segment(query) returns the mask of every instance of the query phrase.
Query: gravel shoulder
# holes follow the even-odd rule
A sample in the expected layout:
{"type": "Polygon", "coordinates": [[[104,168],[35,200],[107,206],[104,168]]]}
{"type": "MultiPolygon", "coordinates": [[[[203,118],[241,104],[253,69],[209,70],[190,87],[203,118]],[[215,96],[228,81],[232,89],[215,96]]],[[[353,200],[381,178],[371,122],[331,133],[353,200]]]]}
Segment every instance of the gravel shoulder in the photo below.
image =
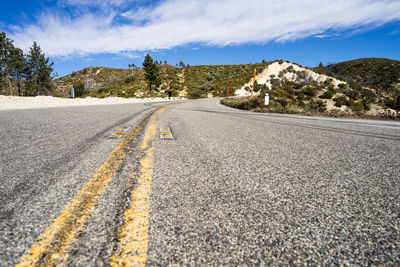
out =
{"type": "Polygon", "coordinates": [[[154,102],[175,101],[181,98],[132,98],[110,97],[100,99],[88,97],[84,98],[74,98],[76,99],[47,96],[25,97],[12,96],[8,96],[0,95],[0,110],[28,109],[47,108],[61,107],[78,106],[104,105],[123,104],[146,103],[154,102]]]}

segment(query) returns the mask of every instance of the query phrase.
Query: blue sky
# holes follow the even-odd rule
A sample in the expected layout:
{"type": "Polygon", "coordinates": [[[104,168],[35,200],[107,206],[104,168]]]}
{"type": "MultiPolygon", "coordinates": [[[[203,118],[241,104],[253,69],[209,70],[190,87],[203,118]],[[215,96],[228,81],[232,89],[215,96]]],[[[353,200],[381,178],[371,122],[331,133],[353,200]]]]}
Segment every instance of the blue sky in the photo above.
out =
{"type": "Polygon", "coordinates": [[[216,1],[190,0],[162,0],[156,1],[134,0],[112,0],[108,1],[92,0],[21,0],[4,3],[0,12],[0,29],[15,41],[15,45],[27,52],[33,41],[37,41],[45,53],[55,63],[54,70],[61,76],[91,66],[99,66],[125,68],[132,63],[141,66],[145,54],[149,53],[157,60],[165,60],[173,66],[181,60],[190,65],[219,64],[238,64],[259,62],[263,59],[269,60],[280,59],[289,60],[307,66],[314,66],[321,62],[325,64],[365,57],[382,57],[400,60],[400,0],[305,0],[301,1],[295,0],[278,1],[272,0],[220,0],[216,1]]]}

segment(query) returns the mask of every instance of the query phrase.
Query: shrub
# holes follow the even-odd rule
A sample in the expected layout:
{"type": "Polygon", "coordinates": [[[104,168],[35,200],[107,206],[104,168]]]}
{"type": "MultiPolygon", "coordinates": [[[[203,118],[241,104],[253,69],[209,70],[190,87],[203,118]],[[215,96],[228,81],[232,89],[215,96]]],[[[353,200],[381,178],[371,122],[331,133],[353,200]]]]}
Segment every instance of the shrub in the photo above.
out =
{"type": "Polygon", "coordinates": [[[376,101],[376,97],[375,93],[371,90],[363,88],[360,91],[363,98],[369,103],[375,103],[376,101]]]}
{"type": "Polygon", "coordinates": [[[364,108],[364,106],[362,102],[356,102],[352,100],[349,100],[349,104],[351,109],[357,114],[361,114],[363,112],[364,108]]]}
{"type": "Polygon", "coordinates": [[[339,97],[332,99],[335,101],[335,105],[336,107],[340,107],[347,104],[347,98],[344,96],[339,96],[339,97]]]}
{"type": "Polygon", "coordinates": [[[97,91],[98,96],[99,98],[103,98],[108,97],[111,93],[111,91],[109,89],[105,88],[99,88],[97,91]]]}
{"type": "Polygon", "coordinates": [[[397,99],[389,98],[387,98],[384,100],[384,104],[388,107],[392,109],[399,110],[400,110],[400,96],[398,96],[397,99]]]}
{"type": "Polygon", "coordinates": [[[319,100],[315,101],[310,101],[309,105],[309,109],[314,112],[323,112],[327,110],[325,102],[322,101],[322,100],[319,100]]]}
{"type": "Polygon", "coordinates": [[[326,86],[330,86],[332,84],[333,80],[331,78],[329,78],[327,79],[322,83],[326,86]]]}
{"type": "Polygon", "coordinates": [[[330,90],[329,90],[325,92],[324,93],[324,94],[320,96],[320,98],[325,99],[332,99],[332,98],[334,94],[334,92],[330,90]]]}
{"type": "Polygon", "coordinates": [[[347,84],[343,83],[341,83],[337,86],[341,89],[346,89],[347,88],[347,84]]]}
{"type": "Polygon", "coordinates": [[[306,103],[305,102],[300,100],[299,102],[298,100],[298,106],[302,107],[303,108],[307,107],[306,106],[306,103]]]}
{"type": "Polygon", "coordinates": [[[285,69],[283,70],[281,70],[278,75],[279,78],[283,78],[284,76],[287,72],[287,70],[285,69]]]}
{"type": "Polygon", "coordinates": [[[349,87],[355,90],[361,90],[362,88],[362,86],[358,83],[352,80],[351,79],[348,83],[349,87]]]}
{"type": "Polygon", "coordinates": [[[287,93],[288,97],[293,97],[293,96],[295,92],[292,86],[288,84],[286,84],[286,86],[285,84],[283,88],[287,93]]]}
{"type": "Polygon", "coordinates": [[[369,111],[371,109],[370,105],[366,99],[363,99],[361,102],[363,105],[364,110],[369,111]]]}
{"type": "Polygon", "coordinates": [[[332,84],[328,86],[328,90],[333,92],[333,94],[337,93],[337,92],[334,86],[332,84]]]}
{"type": "Polygon", "coordinates": [[[310,96],[315,96],[317,93],[317,89],[313,86],[307,86],[304,90],[304,94],[310,96]]]}
{"type": "Polygon", "coordinates": [[[129,76],[125,79],[125,83],[130,83],[135,81],[135,78],[133,76],[129,76]]]}
{"type": "Polygon", "coordinates": [[[288,103],[287,99],[283,98],[280,98],[275,101],[279,103],[280,103],[282,107],[286,107],[288,104],[288,103]]]}
{"type": "Polygon", "coordinates": [[[272,88],[272,90],[275,90],[281,86],[281,82],[280,79],[271,79],[270,81],[272,88]]]}
{"type": "Polygon", "coordinates": [[[77,97],[81,97],[85,95],[86,93],[85,89],[85,85],[81,82],[73,84],[75,95],[77,97]]]}
{"type": "Polygon", "coordinates": [[[195,99],[204,97],[204,93],[199,89],[191,89],[193,90],[189,90],[187,96],[191,99],[195,99]]]}

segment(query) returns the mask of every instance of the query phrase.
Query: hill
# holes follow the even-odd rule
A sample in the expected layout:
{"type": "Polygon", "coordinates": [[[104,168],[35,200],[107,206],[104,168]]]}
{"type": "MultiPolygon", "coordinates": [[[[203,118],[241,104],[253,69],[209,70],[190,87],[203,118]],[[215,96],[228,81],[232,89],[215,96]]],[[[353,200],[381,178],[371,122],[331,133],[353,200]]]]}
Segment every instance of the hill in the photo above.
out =
{"type": "Polygon", "coordinates": [[[375,90],[377,94],[385,99],[386,105],[392,108],[399,108],[393,100],[400,96],[400,61],[382,58],[363,58],[329,65],[325,67],[319,67],[312,69],[318,72],[347,81],[353,88],[367,87],[375,90]]]}
{"type": "MultiPolygon", "coordinates": [[[[222,102],[229,106],[244,109],[266,112],[318,114],[333,116],[384,117],[400,117],[394,109],[400,110],[400,98],[395,84],[393,89],[385,90],[378,88],[368,87],[360,84],[359,80],[355,81],[348,77],[347,81],[338,75],[334,77],[329,76],[321,71],[319,73],[312,69],[306,68],[294,63],[279,61],[269,64],[256,78],[256,84],[254,90],[261,93],[251,100],[247,98],[241,99],[227,99],[222,102]],[[267,91],[270,96],[270,106],[264,107],[264,95],[267,91]]],[[[250,90],[251,79],[238,91],[242,96],[250,90]]]]}
{"type": "Polygon", "coordinates": [[[318,67],[314,68],[315,71],[350,82],[351,81],[359,83],[361,85],[381,90],[390,93],[400,89],[400,61],[382,58],[363,58],[329,65],[325,67],[318,67]]]}
{"type": "MultiPolygon", "coordinates": [[[[182,96],[190,98],[196,98],[207,97],[208,93],[218,96],[226,96],[229,88],[232,90],[239,88],[251,78],[255,68],[259,73],[269,64],[265,61],[264,63],[237,65],[222,65],[188,66],[180,68],[165,64],[158,65],[162,82],[159,90],[155,92],[155,96],[182,96]]],[[[56,94],[60,96],[69,96],[70,85],[74,85],[76,91],[78,91],[78,95],[87,95],[95,97],[120,96],[123,97],[143,97],[148,95],[148,89],[145,81],[143,68],[137,68],[133,70],[96,67],[90,67],[55,80],[56,94]]]]}
{"type": "MultiPolygon", "coordinates": [[[[400,110],[399,81],[397,77],[398,61],[379,59],[361,59],[318,68],[307,68],[297,64],[281,60],[253,64],[233,65],[222,65],[188,66],[181,68],[165,64],[158,64],[162,81],[160,88],[153,95],[157,97],[178,96],[190,98],[198,98],[207,97],[210,93],[214,96],[227,96],[229,87],[231,94],[246,96],[250,94],[254,69],[257,70],[256,82],[254,90],[256,94],[260,94],[258,102],[247,103],[248,100],[241,100],[231,106],[239,106],[246,109],[256,109],[262,111],[290,113],[324,113],[335,116],[378,116],[390,114],[396,114],[396,110],[400,110]],[[266,91],[270,94],[271,103],[267,111],[263,105],[263,95],[266,91]]],[[[147,97],[149,93],[142,68],[137,68],[133,70],[96,67],[90,67],[55,80],[56,94],[68,97],[70,85],[74,85],[77,95],[99,97],[117,96],[126,97],[147,97]]]]}

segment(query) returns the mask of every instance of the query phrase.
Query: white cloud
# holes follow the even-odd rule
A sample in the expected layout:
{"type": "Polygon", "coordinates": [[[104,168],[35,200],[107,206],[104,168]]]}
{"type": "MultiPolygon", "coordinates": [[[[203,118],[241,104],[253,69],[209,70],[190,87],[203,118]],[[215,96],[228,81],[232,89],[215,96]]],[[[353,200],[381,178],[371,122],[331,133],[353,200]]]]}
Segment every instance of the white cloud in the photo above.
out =
{"type": "Polygon", "coordinates": [[[57,5],[64,6],[90,6],[95,7],[114,6],[120,6],[126,4],[130,2],[134,2],[134,0],[85,0],[59,0],[57,5]]]}
{"type": "MultiPolygon", "coordinates": [[[[17,27],[10,35],[18,46],[27,49],[34,40],[38,42],[47,55],[55,57],[74,55],[105,53],[115,53],[161,49],[169,49],[186,44],[195,43],[216,46],[237,45],[249,43],[285,42],[312,36],[322,37],[327,32],[340,32],[351,30],[369,29],[393,21],[400,21],[400,1],[396,0],[301,0],[288,0],[284,1],[266,0],[224,0],[214,1],[192,0],[166,0],[154,8],[141,8],[121,11],[113,8],[106,9],[99,15],[88,12],[83,16],[77,18],[63,17],[48,13],[44,14],[36,24],[17,27]],[[123,18],[129,22],[122,24],[117,22],[119,18],[123,18]]],[[[119,6],[130,1],[126,0],[113,0],[109,2],[119,6]]],[[[78,0],[62,0],[72,5],[78,0]]],[[[82,0],[88,3],[101,2],[97,0],[82,0]]]]}
{"type": "Polygon", "coordinates": [[[126,58],[133,59],[139,59],[144,58],[145,55],[143,53],[131,52],[122,51],[119,55],[126,58]]]}

